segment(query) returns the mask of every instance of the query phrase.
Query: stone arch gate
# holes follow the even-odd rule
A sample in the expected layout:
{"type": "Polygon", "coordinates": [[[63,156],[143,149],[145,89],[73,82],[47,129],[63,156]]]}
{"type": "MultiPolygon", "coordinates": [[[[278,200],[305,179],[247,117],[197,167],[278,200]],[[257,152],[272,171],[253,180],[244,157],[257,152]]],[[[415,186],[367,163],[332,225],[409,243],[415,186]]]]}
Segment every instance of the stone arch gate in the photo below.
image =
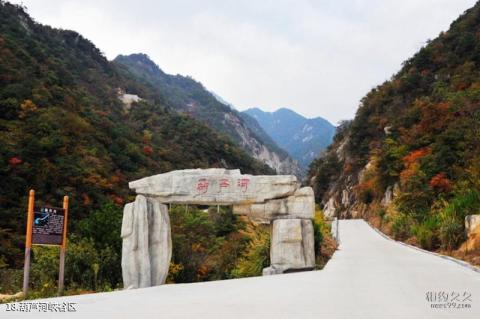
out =
{"type": "Polygon", "coordinates": [[[270,254],[271,266],[263,270],[263,275],[280,274],[288,271],[311,270],[315,265],[314,238],[312,221],[315,208],[313,189],[309,187],[300,188],[300,184],[295,176],[291,175],[257,176],[240,174],[240,170],[214,169],[194,169],[173,171],[130,182],[129,187],[137,193],[135,201],[125,205],[121,233],[122,241],[122,274],[125,288],[136,288],[160,285],[166,281],[172,252],[171,231],[167,204],[226,205],[231,205],[235,214],[244,215],[271,223],[272,234],[270,254]]]}

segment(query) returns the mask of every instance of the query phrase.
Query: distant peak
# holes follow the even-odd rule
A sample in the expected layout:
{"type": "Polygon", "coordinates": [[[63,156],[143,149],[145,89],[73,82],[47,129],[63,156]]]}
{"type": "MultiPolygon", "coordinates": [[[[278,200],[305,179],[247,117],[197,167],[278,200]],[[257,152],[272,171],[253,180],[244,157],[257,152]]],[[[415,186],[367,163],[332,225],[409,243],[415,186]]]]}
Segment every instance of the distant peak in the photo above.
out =
{"type": "Polygon", "coordinates": [[[290,109],[285,107],[280,108],[272,112],[268,111],[265,111],[258,107],[253,107],[244,111],[244,112],[251,113],[255,112],[256,113],[261,113],[271,115],[278,115],[285,114],[301,116],[301,115],[290,109]]]}
{"type": "Polygon", "coordinates": [[[113,60],[116,62],[124,64],[134,64],[141,65],[152,71],[158,71],[163,74],[165,73],[163,71],[147,54],[143,53],[132,53],[134,54],[124,55],[119,55],[113,60]]]}
{"type": "Polygon", "coordinates": [[[279,114],[283,113],[284,114],[294,114],[300,116],[301,116],[301,115],[294,111],[288,108],[283,107],[278,109],[274,112],[273,113],[279,114]]]}
{"type": "Polygon", "coordinates": [[[135,54],[125,55],[118,55],[115,59],[115,61],[126,61],[140,63],[147,65],[152,66],[159,68],[158,66],[147,54],[143,53],[133,53],[135,54]]]}
{"type": "Polygon", "coordinates": [[[282,108],[278,108],[275,112],[282,112],[286,111],[290,112],[294,112],[294,111],[290,109],[285,107],[280,107],[282,108]]]}
{"type": "Polygon", "coordinates": [[[124,55],[121,54],[116,57],[115,60],[120,59],[126,59],[137,60],[141,60],[147,62],[154,63],[150,57],[147,54],[143,53],[132,53],[134,54],[124,55]]]}
{"type": "Polygon", "coordinates": [[[268,113],[257,107],[251,107],[253,108],[249,108],[244,111],[245,112],[257,112],[268,113]]]}

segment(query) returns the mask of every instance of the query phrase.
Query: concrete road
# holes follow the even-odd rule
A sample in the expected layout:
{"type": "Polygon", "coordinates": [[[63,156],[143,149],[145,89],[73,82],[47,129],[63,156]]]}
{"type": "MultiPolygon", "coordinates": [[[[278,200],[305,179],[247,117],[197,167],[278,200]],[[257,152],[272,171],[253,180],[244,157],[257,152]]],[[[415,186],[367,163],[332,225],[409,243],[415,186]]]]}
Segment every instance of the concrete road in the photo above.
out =
{"type": "Polygon", "coordinates": [[[384,238],[361,220],[340,221],[339,229],[341,245],[325,268],[319,271],[203,283],[167,285],[152,288],[42,300],[45,302],[75,302],[76,313],[32,313],[6,312],[6,305],[0,306],[0,318],[14,317],[91,318],[190,318],[263,318],[317,318],[409,318],[480,318],[480,273],[451,261],[403,245],[384,238]],[[471,308],[452,309],[432,308],[433,300],[426,297],[448,299],[451,303],[440,302],[451,307],[461,304],[471,308]]]}

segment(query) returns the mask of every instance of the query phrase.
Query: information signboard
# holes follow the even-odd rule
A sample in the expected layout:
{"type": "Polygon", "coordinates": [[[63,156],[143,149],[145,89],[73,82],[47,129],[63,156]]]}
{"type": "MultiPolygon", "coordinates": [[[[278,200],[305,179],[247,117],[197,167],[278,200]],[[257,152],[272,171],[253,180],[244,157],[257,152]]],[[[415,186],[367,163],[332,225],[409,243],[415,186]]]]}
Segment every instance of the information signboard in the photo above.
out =
{"type": "Polygon", "coordinates": [[[60,249],[60,259],[59,272],[58,289],[59,295],[63,295],[64,283],[65,257],[67,240],[68,206],[69,200],[68,196],[64,196],[63,201],[63,208],[42,206],[44,207],[35,207],[35,192],[32,188],[29,193],[28,201],[27,222],[25,245],[25,255],[23,289],[24,298],[27,298],[29,282],[31,251],[32,244],[39,245],[58,245],[60,249]]]}
{"type": "Polygon", "coordinates": [[[34,207],[34,216],[32,234],[32,244],[55,245],[63,245],[63,239],[65,215],[65,211],[63,208],[51,207],[34,207]]]}

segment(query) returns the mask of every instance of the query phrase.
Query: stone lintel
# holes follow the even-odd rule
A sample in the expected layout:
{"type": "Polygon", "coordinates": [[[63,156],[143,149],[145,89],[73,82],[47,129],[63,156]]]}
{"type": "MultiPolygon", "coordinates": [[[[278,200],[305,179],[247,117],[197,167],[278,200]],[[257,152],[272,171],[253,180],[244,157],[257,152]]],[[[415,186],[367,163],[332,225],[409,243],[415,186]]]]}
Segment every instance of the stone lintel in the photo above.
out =
{"type": "Polygon", "coordinates": [[[285,198],[268,200],[264,204],[234,205],[233,210],[235,214],[242,215],[246,215],[252,218],[256,218],[264,220],[285,219],[313,219],[315,212],[315,206],[313,189],[310,187],[299,188],[293,195],[285,198]]]}
{"type": "Polygon", "coordinates": [[[287,197],[295,193],[300,184],[294,175],[242,175],[239,170],[215,169],[195,169],[193,170],[181,170],[147,177],[129,183],[129,187],[139,194],[154,197],[160,202],[165,203],[211,205],[229,205],[261,203],[271,199],[287,197]]]}

